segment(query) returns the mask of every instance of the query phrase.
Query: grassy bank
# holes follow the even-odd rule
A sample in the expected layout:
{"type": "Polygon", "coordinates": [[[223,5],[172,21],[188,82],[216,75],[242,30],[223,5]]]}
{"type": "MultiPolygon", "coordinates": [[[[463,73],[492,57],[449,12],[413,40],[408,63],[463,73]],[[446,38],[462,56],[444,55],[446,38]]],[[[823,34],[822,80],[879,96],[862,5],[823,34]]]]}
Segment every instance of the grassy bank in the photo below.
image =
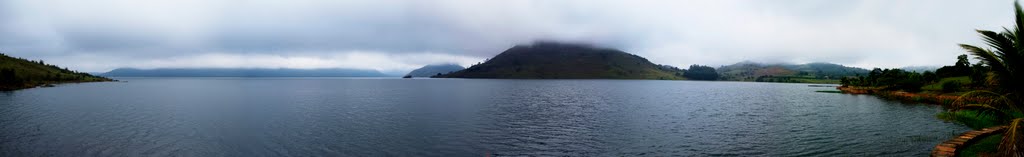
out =
{"type": "Polygon", "coordinates": [[[955,93],[924,92],[915,93],[900,91],[889,91],[883,90],[882,91],[883,87],[858,87],[845,86],[841,87],[836,88],[843,93],[852,94],[870,94],[878,96],[886,99],[903,101],[908,102],[913,102],[933,104],[947,106],[951,104],[959,98],[959,94],[955,93]]]}
{"type": "Polygon", "coordinates": [[[977,111],[971,110],[962,110],[958,111],[943,112],[938,114],[937,117],[944,120],[964,125],[976,130],[1000,125],[996,117],[988,114],[984,114],[977,111]]]}

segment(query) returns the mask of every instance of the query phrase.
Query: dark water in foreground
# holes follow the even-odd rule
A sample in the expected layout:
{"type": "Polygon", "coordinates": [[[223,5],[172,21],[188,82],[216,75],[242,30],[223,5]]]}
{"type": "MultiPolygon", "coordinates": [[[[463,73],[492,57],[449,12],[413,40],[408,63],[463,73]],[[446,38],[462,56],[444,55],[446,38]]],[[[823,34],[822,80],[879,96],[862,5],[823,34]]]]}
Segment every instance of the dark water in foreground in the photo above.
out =
{"type": "Polygon", "coordinates": [[[830,89],[797,84],[631,80],[514,80],[400,79],[290,78],[119,78],[127,82],[73,84],[0,93],[0,156],[413,156],[564,156],[809,156],[926,156],[934,145],[968,129],[934,118],[941,108],[928,105],[912,105],[882,100],[874,97],[813,92],[830,89]]]}

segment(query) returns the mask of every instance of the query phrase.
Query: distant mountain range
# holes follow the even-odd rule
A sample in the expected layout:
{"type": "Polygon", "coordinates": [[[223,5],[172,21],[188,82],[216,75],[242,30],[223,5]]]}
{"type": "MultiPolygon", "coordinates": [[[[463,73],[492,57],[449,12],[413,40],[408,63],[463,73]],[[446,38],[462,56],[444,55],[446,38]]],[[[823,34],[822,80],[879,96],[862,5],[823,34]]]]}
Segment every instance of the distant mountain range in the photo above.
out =
{"type": "Polygon", "coordinates": [[[456,64],[439,64],[437,65],[427,65],[418,69],[416,69],[407,74],[406,76],[417,77],[429,77],[441,74],[446,74],[452,72],[462,70],[466,68],[456,64]]]}
{"type": "Polygon", "coordinates": [[[849,67],[837,64],[829,63],[786,64],[765,64],[746,61],[730,65],[723,66],[716,69],[721,75],[721,80],[736,81],[780,82],[822,83],[834,83],[838,82],[840,78],[850,76],[865,75],[870,71],[865,69],[853,67],[849,67]]]}
{"type": "Polygon", "coordinates": [[[935,72],[938,68],[939,70],[940,66],[908,66],[906,67],[898,68],[907,71],[915,72],[918,73],[922,73],[926,71],[930,71],[935,72]]]}
{"type": "MultiPolygon", "coordinates": [[[[838,83],[841,78],[867,74],[870,70],[830,63],[784,64],[769,64],[746,61],[714,68],[704,66],[693,73],[672,66],[655,64],[642,57],[619,50],[583,44],[548,42],[536,42],[529,45],[518,45],[504,51],[490,59],[467,68],[454,64],[428,65],[410,72],[405,76],[414,77],[460,78],[544,79],[654,79],[677,80],[687,79],[688,74],[695,78],[697,73],[709,76],[707,80],[813,83],[838,83]]],[[[246,69],[224,68],[170,69],[142,69],[122,68],[101,74],[103,76],[126,77],[382,77],[393,76],[373,70],[341,69],[246,69]]],[[[930,69],[924,66],[920,69],[930,69]]]]}
{"type": "Polygon", "coordinates": [[[185,68],[137,69],[131,68],[120,68],[101,74],[101,76],[120,77],[385,77],[390,75],[384,74],[378,71],[374,70],[342,69],[260,69],[238,68],[195,68],[191,69],[185,68]]]}
{"type": "Polygon", "coordinates": [[[683,71],[677,68],[655,64],[642,57],[614,49],[601,48],[588,45],[550,42],[537,42],[531,45],[517,45],[480,64],[474,65],[463,70],[437,76],[443,78],[498,78],[521,79],[685,79],[682,75],[683,71]]]}

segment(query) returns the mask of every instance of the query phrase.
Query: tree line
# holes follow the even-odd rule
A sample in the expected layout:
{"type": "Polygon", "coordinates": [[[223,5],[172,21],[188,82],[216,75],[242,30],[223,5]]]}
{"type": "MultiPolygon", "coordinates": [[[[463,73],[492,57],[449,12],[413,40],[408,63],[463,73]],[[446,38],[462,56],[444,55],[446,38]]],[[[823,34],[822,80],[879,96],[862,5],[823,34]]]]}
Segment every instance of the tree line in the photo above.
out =
{"type": "Polygon", "coordinates": [[[945,66],[938,69],[934,72],[930,71],[919,73],[897,69],[886,69],[874,68],[865,76],[846,77],[841,79],[841,85],[847,86],[880,87],[884,90],[901,90],[911,92],[919,92],[924,85],[938,82],[943,78],[968,76],[971,81],[969,84],[962,84],[956,81],[952,81],[942,84],[944,92],[953,92],[964,87],[979,89],[980,88],[986,88],[986,78],[992,69],[982,63],[971,65],[967,55],[961,55],[957,57],[957,62],[952,66],[945,66]]]}

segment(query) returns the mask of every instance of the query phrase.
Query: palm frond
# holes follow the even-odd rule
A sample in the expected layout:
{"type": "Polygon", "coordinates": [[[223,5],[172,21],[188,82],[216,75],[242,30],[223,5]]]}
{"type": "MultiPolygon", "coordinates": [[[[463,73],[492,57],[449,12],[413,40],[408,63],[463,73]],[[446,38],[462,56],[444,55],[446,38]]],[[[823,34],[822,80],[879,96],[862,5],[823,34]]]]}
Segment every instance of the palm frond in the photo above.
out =
{"type": "Polygon", "coordinates": [[[995,109],[1006,110],[1002,113],[1021,112],[1021,109],[1014,105],[1010,98],[1005,95],[1000,94],[995,92],[984,90],[975,90],[960,95],[951,105],[953,109],[964,109],[969,107],[974,108],[987,106],[995,109]],[[978,106],[983,105],[985,106],[978,106]]]}
{"type": "Polygon", "coordinates": [[[1015,28],[1012,30],[1006,27],[1003,27],[1003,32],[1000,33],[1008,39],[1016,40],[1017,38],[1017,33],[1016,35],[1017,29],[1015,28]]]}
{"type": "Polygon", "coordinates": [[[999,83],[998,76],[995,75],[994,72],[988,72],[988,73],[985,78],[985,84],[989,86],[999,86],[999,83]]]}
{"type": "MultiPolygon", "coordinates": [[[[1015,12],[1014,10],[1015,16],[1015,30],[1012,32],[1017,32],[1021,30],[1024,30],[1024,11],[1021,7],[1017,1],[1015,1],[1015,12]]],[[[1017,44],[1018,43],[1024,43],[1024,38],[1015,38],[1017,44]]]]}
{"type": "MultiPolygon", "coordinates": [[[[1019,82],[1022,76],[1024,78],[1024,70],[1020,70],[1015,68],[1024,65],[1024,50],[1018,49],[1017,51],[1009,52],[1005,52],[1005,54],[999,57],[1003,60],[1002,64],[1004,67],[1006,72],[1005,76],[1000,76],[1003,82],[1004,86],[1014,93],[1019,93],[1024,92],[1024,83],[1019,82]]],[[[1024,38],[1018,35],[1020,31],[1024,30],[1024,11],[1018,1],[1014,1],[1015,11],[1015,30],[1005,33],[1010,34],[1016,37],[1015,47],[1024,49],[1024,38]]],[[[1014,97],[1016,101],[1024,101],[1024,97],[1020,95],[1015,95],[1014,97]]]]}
{"type": "Polygon", "coordinates": [[[1011,113],[1005,112],[1006,111],[986,104],[969,104],[971,105],[966,105],[959,108],[961,110],[971,110],[976,112],[975,117],[987,116],[991,116],[997,119],[1004,119],[1004,118],[1012,116],[1011,113]]]}
{"type": "Polygon", "coordinates": [[[1007,94],[1001,94],[989,91],[974,91],[963,94],[952,104],[954,110],[972,109],[978,111],[978,114],[987,113],[1005,116],[1000,118],[1007,122],[1008,126],[998,147],[998,156],[1024,157],[1024,122],[1024,118],[1020,118],[1019,114],[1024,106],[1024,85],[1019,79],[1024,78],[1024,70],[1016,69],[1024,64],[1024,37],[1018,33],[1024,29],[1024,11],[1019,2],[1014,1],[1015,25],[1010,28],[1003,28],[1003,32],[997,32],[982,30],[977,30],[987,45],[992,47],[994,51],[960,43],[960,46],[974,56],[984,64],[988,65],[992,69],[988,79],[989,83],[996,84],[996,90],[1007,94]]]}
{"type": "Polygon", "coordinates": [[[999,80],[1000,85],[1004,85],[1003,89],[1013,89],[1014,83],[1013,84],[1014,78],[1011,76],[1014,76],[1013,71],[1009,69],[1002,58],[996,54],[989,50],[974,46],[965,44],[960,44],[961,47],[973,55],[978,59],[988,64],[996,78],[999,80]]]}
{"type": "Polygon", "coordinates": [[[1003,137],[998,147],[998,153],[1000,156],[1015,157],[1024,157],[1024,126],[1021,125],[1024,124],[1024,118],[1017,118],[1012,120],[1007,127],[1006,131],[1003,133],[1003,137]]]}
{"type": "Polygon", "coordinates": [[[996,51],[992,52],[995,56],[1005,56],[1006,53],[1015,53],[1018,51],[1014,44],[1014,38],[1007,38],[1006,34],[1010,33],[997,33],[992,31],[984,30],[976,30],[982,37],[985,42],[991,47],[995,48],[996,51]]]}

